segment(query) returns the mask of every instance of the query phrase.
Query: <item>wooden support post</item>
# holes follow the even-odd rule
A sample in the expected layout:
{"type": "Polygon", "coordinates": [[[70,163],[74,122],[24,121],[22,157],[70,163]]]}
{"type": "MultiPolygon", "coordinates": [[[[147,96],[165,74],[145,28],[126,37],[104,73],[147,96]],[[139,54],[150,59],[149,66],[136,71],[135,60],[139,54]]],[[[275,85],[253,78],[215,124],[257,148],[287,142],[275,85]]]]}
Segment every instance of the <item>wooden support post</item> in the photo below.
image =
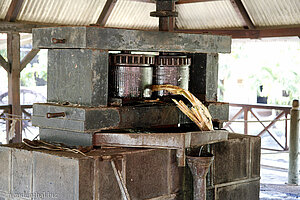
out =
{"type": "MultiPolygon", "coordinates": [[[[7,52],[8,62],[10,65],[11,70],[8,74],[8,101],[12,106],[12,114],[16,116],[21,116],[22,114],[20,103],[20,49],[20,35],[21,34],[13,32],[15,33],[8,33],[7,36],[7,52]]],[[[15,126],[15,137],[9,142],[16,143],[21,142],[22,140],[22,132],[21,123],[22,122],[18,121],[15,126]]]]}
{"type": "Polygon", "coordinates": [[[0,64],[8,73],[10,71],[10,67],[8,63],[2,56],[1,54],[0,56],[0,64]]]}
{"type": "Polygon", "coordinates": [[[289,153],[289,160],[288,179],[288,184],[298,185],[299,181],[299,166],[298,162],[299,158],[299,120],[300,112],[299,107],[299,103],[298,99],[293,101],[293,106],[291,110],[290,132],[290,140],[289,144],[290,148],[289,153]]]}
{"type": "Polygon", "coordinates": [[[22,60],[20,64],[20,71],[22,71],[31,60],[38,54],[39,50],[40,49],[32,49],[22,60]]]}

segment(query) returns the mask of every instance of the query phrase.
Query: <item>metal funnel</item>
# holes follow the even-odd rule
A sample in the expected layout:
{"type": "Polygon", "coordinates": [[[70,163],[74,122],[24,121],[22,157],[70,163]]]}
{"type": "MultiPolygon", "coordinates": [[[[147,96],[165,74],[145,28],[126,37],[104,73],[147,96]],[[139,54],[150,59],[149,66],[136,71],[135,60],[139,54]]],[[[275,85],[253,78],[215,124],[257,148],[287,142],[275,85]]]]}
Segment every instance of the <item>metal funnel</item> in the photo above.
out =
{"type": "Polygon", "coordinates": [[[194,200],[206,200],[206,176],[208,172],[208,170],[214,158],[213,156],[203,157],[197,157],[187,156],[187,163],[192,173],[193,177],[193,181],[194,193],[193,191],[194,200]]]}

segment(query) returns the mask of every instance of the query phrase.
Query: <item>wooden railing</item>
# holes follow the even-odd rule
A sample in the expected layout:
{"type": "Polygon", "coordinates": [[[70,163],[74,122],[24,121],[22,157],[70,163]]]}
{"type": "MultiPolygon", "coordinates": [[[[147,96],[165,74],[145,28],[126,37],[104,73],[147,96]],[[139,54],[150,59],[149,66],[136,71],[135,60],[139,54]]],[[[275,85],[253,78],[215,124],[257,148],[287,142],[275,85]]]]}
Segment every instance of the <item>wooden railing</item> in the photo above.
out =
{"type": "MultiPolygon", "coordinates": [[[[227,128],[233,132],[235,132],[231,126],[232,123],[238,122],[243,123],[244,129],[244,134],[249,134],[249,124],[250,122],[254,122],[258,123],[262,125],[262,129],[257,135],[257,136],[261,136],[266,133],[268,133],[271,138],[278,144],[282,151],[283,150],[288,150],[288,116],[290,113],[291,106],[280,106],[266,105],[258,104],[254,105],[248,104],[230,104],[230,107],[235,107],[240,108],[233,116],[225,125],[224,128],[227,128]],[[284,121],[285,125],[285,127],[284,132],[283,130],[285,141],[284,139],[284,144],[280,143],[276,137],[271,132],[270,128],[278,121],[284,121]],[[276,114],[273,119],[269,120],[262,120],[255,110],[270,110],[268,111],[277,110],[276,114]],[[249,116],[250,113],[255,119],[255,121],[250,121],[248,120],[249,116]],[[237,119],[241,117],[242,117],[242,121],[241,119],[237,120],[237,119]],[[268,122],[268,125],[263,124],[268,122]]],[[[266,149],[274,150],[276,149],[268,148],[263,148],[266,149]]]]}

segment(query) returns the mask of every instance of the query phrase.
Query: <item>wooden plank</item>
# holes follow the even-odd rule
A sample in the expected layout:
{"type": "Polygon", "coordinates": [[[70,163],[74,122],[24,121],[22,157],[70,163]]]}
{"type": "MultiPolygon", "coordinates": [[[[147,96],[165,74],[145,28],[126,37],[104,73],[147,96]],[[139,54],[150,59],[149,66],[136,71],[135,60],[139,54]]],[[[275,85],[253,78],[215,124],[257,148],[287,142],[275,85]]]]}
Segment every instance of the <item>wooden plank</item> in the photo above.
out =
{"type": "Polygon", "coordinates": [[[14,22],[0,21],[0,32],[16,32],[31,33],[33,28],[37,28],[53,26],[57,26],[57,24],[50,24],[36,23],[14,22]]]}
{"type": "Polygon", "coordinates": [[[37,55],[40,50],[38,49],[32,49],[22,60],[20,64],[20,71],[22,71],[31,60],[37,55]]]}
{"type": "Polygon", "coordinates": [[[24,0],[12,0],[9,8],[7,13],[5,17],[5,21],[12,22],[16,21],[16,19],[20,11],[24,0]]]}
{"type": "MultiPolygon", "coordinates": [[[[208,2],[217,1],[224,1],[222,0],[179,0],[175,3],[177,4],[181,4],[194,3],[208,2]]],[[[156,3],[156,0],[131,0],[134,1],[148,3],[156,3]]]]}
{"type": "Polygon", "coordinates": [[[233,29],[219,29],[213,30],[205,29],[199,30],[201,29],[191,29],[189,30],[177,29],[176,32],[184,33],[199,34],[204,34],[225,35],[229,35],[233,37],[231,38],[248,38],[255,39],[267,37],[279,37],[296,36],[300,36],[300,25],[299,25],[295,27],[277,27],[279,28],[274,27],[272,28],[268,27],[253,30],[233,29]]]}
{"type": "Polygon", "coordinates": [[[243,4],[241,0],[230,0],[231,3],[234,8],[240,19],[241,20],[242,20],[245,26],[249,29],[255,29],[255,27],[252,21],[243,4]]]}
{"type": "MultiPolygon", "coordinates": [[[[9,104],[13,105],[12,106],[12,114],[17,116],[21,116],[22,114],[20,103],[20,34],[18,33],[8,33],[7,36],[7,48],[8,62],[10,63],[11,67],[11,71],[8,75],[8,98],[9,104]]],[[[9,142],[18,143],[22,141],[22,132],[21,123],[22,122],[18,121],[15,126],[15,137],[9,142]]]]}
{"type": "Polygon", "coordinates": [[[0,55],[0,65],[8,72],[10,72],[10,67],[8,63],[3,57],[4,56],[0,55]]]}
{"type": "Polygon", "coordinates": [[[104,27],[112,11],[116,4],[117,0],[107,0],[105,5],[96,23],[98,25],[102,27],[104,27]]]}
{"type": "Polygon", "coordinates": [[[194,3],[208,2],[217,1],[223,1],[221,0],[179,0],[175,3],[177,4],[181,4],[194,3]]]}

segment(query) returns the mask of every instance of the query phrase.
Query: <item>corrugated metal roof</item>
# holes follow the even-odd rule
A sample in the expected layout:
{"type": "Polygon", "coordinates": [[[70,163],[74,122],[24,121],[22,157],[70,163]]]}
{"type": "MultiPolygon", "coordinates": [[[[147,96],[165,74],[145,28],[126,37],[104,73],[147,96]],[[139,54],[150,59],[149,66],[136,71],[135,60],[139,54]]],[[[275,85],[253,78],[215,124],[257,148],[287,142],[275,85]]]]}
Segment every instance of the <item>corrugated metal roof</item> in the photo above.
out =
{"type": "Polygon", "coordinates": [[[150,12],[155,11],[156,9],[156,5],[151,3],[147,3],[134,1],[130,0],[119,0],[115,6],[106,24],[106,27],[133,28],[131,29],[158,29],[159,22],[158,18],[152,17],[150,17],[150,12]]]}
{"type": "Polygon", "coordinates": [[[19,15],[18,16],[17,20],[24,21],[29,21],[47,23],[51,23],[73,25],[88,25],[92,23],[96,23],[97,20],[105,4],[106,0],[25,0],[23,4],[19,15]]]}
{"type": "MultiPolygon", "coordinates": [[[[17,21],[48,23],[71,25],[86,25],[95,24],[107,0],[24,0],[21,10],[17,18],[17,21]]],[[[243,28],[243,23],[229,0],[212,1],[182,4],[175,5],[179,15],[176,19],[176,24],[179,29],[218,29],[243,28]]],[[[242,0],[251,18],[256,26],[272,27],[290,25],[300,25],[300,0],[242,0]]],[[[159,22],[158,18],[150,17],[150,12],[156,10],[156,4],[152,3],[135,0],[118,0],[106,24],[106,27],[113,27],[152,30],[157,30],[159,22]]],[[[4,19],[12,0],[0,0],[0,20],[4,19]]]]}
{"type": "Polygon", "coordinates": [[[4,19],[9,8],[10,4],[12,0],[0,0],[0,19],[4,19]]]}
{"type": "Polygon", "coordinates": [[[260,26],[276,26],[287,25],[300,24],[300,0],[242,0],[242,1],[255,24],[255,25],[260,26]]]}
{"type": "Polygon", "coordinates": [[[229,0],[225,0],[223,1],[202,2],[198,3],[180,4],[176,6],[178,12],[177,25],[179,29],[206,29],[210,28],[214,29],[218,28],[237,27],[242,27],[243,23],[241,22],[229,0]]]}

